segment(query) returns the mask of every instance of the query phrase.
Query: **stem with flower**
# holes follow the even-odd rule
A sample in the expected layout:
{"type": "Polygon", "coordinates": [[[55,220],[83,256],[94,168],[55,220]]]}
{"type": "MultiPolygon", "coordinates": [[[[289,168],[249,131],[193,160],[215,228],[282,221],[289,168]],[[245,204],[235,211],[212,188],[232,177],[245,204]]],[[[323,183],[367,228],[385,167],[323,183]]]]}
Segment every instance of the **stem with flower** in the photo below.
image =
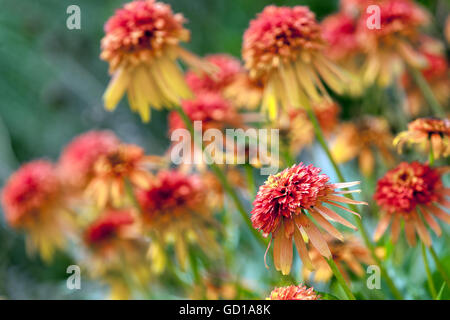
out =
{"type": "Polygon", "coordinates": [[[408,67],[408,70],[411,75],[421,91],[425,99],[430,106],[435,115],[439,117],[445,117],[445,113],[442,107],[437,100],[435,96],[428,83],[423,76],[420,70],[412,67],[408,67]]]}
{"type": "MultiPolygon", "coordinates": [[[[258,231],[254,229],[250,220],[239,197],[236,192],[230,184],[225,174],[222,170],[217,164],[212,161],[207,161],[211,169],[216,176],[219,180],[226,191],[233,201],[238,211],[242,217],[247,226],[250,230],[253,235],[258,242],[265,247],[267,246],[266,240],[260,235],[258,231]]],[[[194,132],[194,128],[191,121],[187,115],[184,111],[181,106],[177,105],[175,108],[176,112],[179,114],[190,133],[192,137],[195,137],[194,132]]],[[[204,150],[204,146],[202,145],[201,141],[194,141],[194,143],[198,143],[202,150],[204,150]]],[[[205,154],[206,158],[210,155],[205,154]]]]}
{"type": "MultiPolygon", "coordinates": [[[[380,258],[376,255],[374,246],[371,241],[367,233],[361,220],[357,218],[355,220],[357,224],[358,228],[367,248],[370,250],[372,257],[380,268],[382,274],[393,294],[396,298],[402,300],[403,296],[397,288],[384,267],[380,258]]],[[[339,167],[333,157],[329,149],[324,137],[323,133],[316,116],[313,111],[309,103],[305,103],[305,108],[309,118],[313,125],[314,131],[317,139],[322,148],[325,152],[333,167],[337,175],[340,182],[345,182],[344,177],[339,167]]],[[[355,205],[349,204],[350,209],[354,211],[358,211],[355,205]]],[[[347,197],[354,199],[350,193],[347,197]]]]}

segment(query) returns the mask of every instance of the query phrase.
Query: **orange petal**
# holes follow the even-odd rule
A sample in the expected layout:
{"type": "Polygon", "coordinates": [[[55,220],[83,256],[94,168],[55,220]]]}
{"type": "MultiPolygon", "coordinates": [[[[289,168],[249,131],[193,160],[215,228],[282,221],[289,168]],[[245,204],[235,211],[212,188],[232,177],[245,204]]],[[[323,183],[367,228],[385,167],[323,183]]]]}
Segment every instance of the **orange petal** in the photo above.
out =
{"type": "Polygon", "coordinates": [[[416,244],[415,230],[414,226],[413,221],[409,220],[405,220],[405,229],[406,237],[408,242],[411,246],[415,246],[416,244]]]}
{"type": "Polygon", "coordinates": [[[311,261],[307,250],[306,245],[300,232],[298,228],[295,225],[294,232],[294,240],[297,250],[298,253],[302,261],[302,262],[307,269],[311,270],[313,269],[313,265],[311,261]]]}
{"type": "Polygon", "coordinates": [[[427,206],[426,209],[438,218],[444,221],[445,222],[450,224],[450,215],[442,209],[436,206],[430,205],[431,206],[427,206]]]}
{"type": "Polygon", "coordinates": [[[302,226],[307,234],[312,244],[319,252],[321,254],[328,259],[331,258],[331,253],[327,244],[320,231],[308,218],[304,217],[303,216],[302,222],[302,226]]]}
{"type": "Polygon", "coordinates": [[[344,237],[343,236],[328,220],[324,218],[321,214],[314,210],[309,210],[309,211],[311,215],[320,226],[329,233],[336,238],[342,241],[344,241],[344,237]]]}
{"type": "Polygon", "coordinates": [[[385,232],[389,225],[391,220],[392,215],[391,214],[387,214],[385,213],[381,218],[378,224],[374,234],[374,240],[377,241],[378,241],[385,232]]]}
{"type": "Polygon", "coordinates": [[[427,223],[435,233],[439,237],[442,233],[440,226],[430,213],[428,213],[428,211],[422,208],[422,210],[421,211],[424,217],[424,218],[427,223]]]}
{"type": "Polygon", "coordinates": [[[431,239],[430,235],[425,226],[423,222],[416,212],[414,212],[414,214],[413,221],[420,238],[423,242],[425,245],[429,247],[431,244],[431,239]]]}
{"type": "Polygon", "coordinates": [[[363,201],[359,201],[347,198],[342,196],[333,195],[329,195],[326,197],[330,200],[344,203],[360,205],[368,205],[368,203],[363,201]]]}
{"type": "Polygon", "coordinates": [[[349,222],[332,210],[324,206],[316,206],[315,208],[318,212],[324,216],[327,216],[337,222],[352,229],[357,230],[357,229],[354,225],[349,222]]]}

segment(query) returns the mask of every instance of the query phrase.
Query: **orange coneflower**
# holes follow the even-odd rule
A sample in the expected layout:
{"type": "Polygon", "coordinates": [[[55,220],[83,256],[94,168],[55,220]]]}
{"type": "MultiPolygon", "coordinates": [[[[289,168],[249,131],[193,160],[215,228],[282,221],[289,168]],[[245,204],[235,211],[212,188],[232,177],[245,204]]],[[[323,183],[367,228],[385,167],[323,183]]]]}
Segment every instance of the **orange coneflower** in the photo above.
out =
{"type": "Polygon", "coordinates": [[[423,150],[429,153],[431,147],[435,158],[446,157],[450,154],[450,119],[421,118],[413,121],[408,124],[408,130],[400,133],[397,136],[394,140],[394,145],[397,146],[399,152],[402,152],[403,146],[405,143],[410,144],[417,144],[423,150]]]}
{"type": "Polygon", "coordinates": [[[84,243],[88,251],[88,258],[86,265],[90,272],[92,277],[102,279],[108,283],[111,287],[111,299],[129,299],[131,295],[130,280],[139,285],[145,285],[148,281],[150,277],[150,268],[145,258],[145,252],[148,246],[141,235],[136,215],[131,209],[127,209],[113,210],[109,209],[89,225],[84,233],[84,243]]]}
{"type": "Polygon", "coordinates": [[[306,166],[301,163],[272,176],[260,187],[253,205],[251,220],[255,229],[262,230],[265,237],[271,234],[274,241],[274,247],[273,252],[275,267],[284,274],[289,274],[293,258],[292,249],[294,240],[301,259],[310,268],[311,262],[305,244],[304,237],[310,239],[313,246],[327,259],[331,259],[331,253],[322,234],[306,213],[310,215],[319,226],[338,239],[343,240],[343,235],[327,220],[333,220],[351,228],[356,229],[353,225],[339,215],[332,209],[325,206],[327,204],[340,208],[359,216],[356,212],[350,210],[336,202],[355,204],[367,204],[363,202],[350,199],[339,194],[358,192],[360,190],[340,191],[335,190],[359,184],[358,180],[354,182],[330,184],[328,175],[320,174],[321,169],[311,166],[306,166]]]}
{"type": "Polygon", "coordinates": [[[86,184],[92,177],[94,173],[94,165],[100,156],[107,154],[116,148],[120,142],[118,138],[111,131],[90,131],[80,135],[71,141],[64,149],[60,157],[58,165],[58,169],[63,180],[66,183],[70,186],[77,188],[84,188],[86,184]]]}
{"type": "MultiPolygon", "coordinates": [[[[352,235],[346,235],[343,242],[337,240],[326,234],[326,239],[331,251],[334,262],[347,281],[350,279],[349,275],[346,269],[348,269],[361,278],[365,273],[362,264],[368,265],[373,264],[373,260],[369,251],[361,242],[358,238],[352,235]]],[[[316,281],[322,281],[326,282],[332,278],[333,274],[332,270],[322,256],[316,249],[312,248],[310,251],[310,257],[315,269],[313,279],[316,281]]],[[[304,279],[310,278],[312,271],[305,267],[302,270],[304,279]]]]}
{"type": "Polygon", "coordinates": [[[416,240],[415,233],[417,232],[420,238],[427,246],[431,246],[431,238],[419,213],[421,213],[425,221],[438,236],[441,234],[441,229],[433,216],[434,216],[450,224],[450,215],[444,211],[441,207],[448,209],[450,208],[450,202],[445,198],[450,196],[450,188],[445,188],[442,183],[441,174],[448,171],[448,168],[443,168],[437,169],[429,167],[428,165],[417,162],[408,163],[403,161],[395,168],[387,172],[385,176],[378,181],[374,199],[381,208],[382,212],[381,218],[374,235],[375,240],[378,240],[385,232],[392,220],[391,235],[392,241],[396,242],[400,233],[401,220],[404,220],[405,231],[408,242],[411,246],[415,246],[416,240]]]}
{"type": "Polygon", "coordinates": [[[175,170],[169,171],[160,171],[156,177],[152,185],[148,188],[138,191],[137,195],[142,211],[142,219],[144,228],[148,230],[153,240],[149,249],[149,254],[153,261],[152,266],[155,272],[160,272],[165,268],[166,254],[164,248],[166,244],[173,242],[178,262],[183,269],[186,265],[190,241],[197,243],[206,252],[217,249],[216,241],[207,226],[214,223],[208,203],[203,183],[198,175],[188,175],[175,170]]]}
{"type": "Polygon", "coordinates": [[[376,82],[382,86],[387,86],[403,71],[405,63],[417,69],[420,69],[426,66],[426,60],[412,46],[414,42],[418,40],[419,36],[419,28],[428,23],[429,19],[428,13],[412,1],[406,0],[383,0],[377,2],[380,12],[380,28],[369,28],[367,24],[372,18],[373,12],[368,12],[364,11],[359,18],[358,32],[363,48],[367,55],[367,60],[363,69],[363,79],[364,83],[369,84],[376,82]]]}
{"type": "Polygon", "coordinates": [[[65,244],[65,237],[67,233],[71,228],[71,215],[65,206],[62,185],[54,165],[48,161],[42,160],[36,160],[23,166],[17,171],[11,175],[2,191],[2,204],[4,209],[6,221],[14,228],[23,229],[27,234],[27,249],[32,253],[37,249],[40,253],[41,257],[46,261],[50,261],[56,248],[63,248],[65,244]]]}
{"type": "Polygon", "coordinates": [[[152,175],[148,170],[153,166],[162,165],[162,160],[155,156],[146,156],[143,149],[138,146],[130,144],[121,144],[109,152],[100,156],[95,163],[94,168],[93,177],[90,181],[86,189],[86,195],[93,198],[96,202],[98,207],[104,208],[109,202],[116,206],[121,205],[125,198],[125,184],[129,182],[132,186],[142,188],[147,188],[151,182],[152,175]]]}
{"type": "Polygon", "coordinates": [[[285,7],[267,6],[250,25],[244,35],[242,54],[246,66],[252,79],[259,79],[265,83],[262,105],[263,110],[267,111],[271,120],[276,118],[279,104],[285,110],[301,106],[306,107],[310,102],[319,103],[325,99],[331,100],[323,85],[323,81],[332,89],[338,93],[343,93],[347,88],[348,80],[341,70],[322,55],[325,43],[322,37],[320,25],[316,22],[315,15],[305,6],[285,7]]]}
{"type": "Polygon", "coordinates": [[[283,287],[278,287],[273,290],[267,298],[267,300],[320,300],[320,295],[316,294],[313,288],[308,288],[302,284],[298,285],[294,285],[283,287]]]}
{"type": "Polygon", "coordinates": [[[211,69],[209,65],[205,64],[188,52],[180,47],[179,42],[188,41],[190,36],[189,31],[182,26],[186,19],[180,14],[174,14],[169,5],[153,0],[135,1],[125,4],[123,8],[116,11],[115,15],[110,18],[105,25],[105,36],[101,42],[101,58],[109,62],[112,79],[104,95],[105,108],[112,111],[127,91],[130,108],[134,111],[139,113],[144,122],[150,121],[150,107],[160,108],[164,106],[168,107],[179,104],[181,99],[190,97],[191,93],[184,80],[183,74],[176,61],[179,58],[197,68],[211,69]]]}
{"type": "Polygon", "coordinates": [[[331,151],[333,157],[337,163],[343,163],[358,157],[359,166],[362,172],[366,176],[371,176],[375,167],[375,150],[379,151],[383,159],[387,164],[392,163],[394,159],[391,153],[392,141],[392,137],[388,123],[385,119],[374,117],[370,117],[366,116],[353,123],[344,123],[336,129],[337,134],[332,142],[331,151]]]}

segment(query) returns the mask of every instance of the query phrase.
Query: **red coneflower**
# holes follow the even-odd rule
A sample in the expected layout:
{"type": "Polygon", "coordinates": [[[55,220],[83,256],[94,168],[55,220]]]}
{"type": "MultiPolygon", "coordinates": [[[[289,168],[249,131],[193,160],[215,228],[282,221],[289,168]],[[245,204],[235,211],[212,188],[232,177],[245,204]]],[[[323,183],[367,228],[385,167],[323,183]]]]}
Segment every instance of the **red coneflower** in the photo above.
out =
{"type": "Polygon", "coordinates": [[[178,262],[184,269],[188,255],[188,243],[192,241],[199,244],[206,253],[216,248],[216,241],[206,228],[212,221],[204,187],[200,178],[195,175],[187,175],[175,170],[160,171],[155,178],[153,184],[148,188],[138,191],[137,197],[142,209],[142,217],[143,225],[150,233],[153,239],[149,251],[153,261],[153,267],[156,273],[162,271],[165,266],[166,256],[164,245],[173,241],[178,262]]]}
{"type": "Polygon", "coordinates": [[[441,178],[441,174],[449,169],[445,168],[439,169],[430,168],[428,165],[417,162],[408,163],[403,161],[395,168],[387,172],[385,176],[378,181],[374,198],[381,208],[382,212],[381,218],[374,235],[375,240],[378,240],[385,232],[392,220],[391,235],[392,241],[396,242],[399,236],[401,220],[404,220],[406,237],[410,245],[414,246],[416,242],[415,232],[417,232],[420,238],[427,246],[431,246],[431,238],[420,216],[420,212],[426,222],[439,237],[441,230],[433,216],[434,216],[450,224],[450,215],[443,210],[440,206],[446,208],[450,208],[450,202],[446,199],[450,194],[450,190],[444,187],[441,178]]]}
{"type": "Polygon", "coordinates": [[[413,121],[408,124],[408,130],[400,133],[397,136],[394,140],[394,145],[397,146],[398,151],[401,153],[405,143],[410,144],[417,144],[423,150],[429,153],[431,147],[435,158],[450,156],[450,119],[421,118],[413,121]]]}
{"type": "Polygon", "coordinates": [[[205,57],[205,60],[216,66],[219,69],[212,75],[205,73],[198,73],[194,71],[187,71],[185,78],[187,83],[193,92],[196,93],[207,91],[207,92],[220,93],[229,85],[233,82],[235,78],[243,69],[239,60],[227,54],[213,54],[205,57]]]}
{"type": "Polygon", "coordinates": [[[77,188],[83,188],[89,179],[91,179],[94,171],[94,165],[100,156],[104,155],[110,152],[118,146],[120,142],[118,138],[111,131],[89,131],[74,138],[64,149],[60,157],[58,165],[58,169],[64,182],[66,182],[70,185],[77,188]]]}
{"type": "Polygon", "coordinates": [[[92,277],[99,278],[107,283],[111,286],[111,299],[127,299],[131,298],[132,284],[125,279],[131,279],[139,285],[146,285],[150,278],[150,270],[145,255],[148,246],[142,237],[139,228],[136,217],[136,213],[130,209],[125,209],[115,210],[109,209],[104,212],[94,221],[88,226],[84,233],[84,243],[88,251],[88,258],[86,265],[92,277]]]}
{"type": "Polygon", "coordinates": [[[263,110],[267,111],[272,120],[276,117],[279,104],[286,110],[296,107],[309,105],[309,100],[316,104],[324,99],[330,99],[323,85],[323,81],[337,93],[343,93],[348,83],[347,79],[339,68],[331,63],[322,53],[325,46],[321,33],[320,25],[316,22],[315,15],[305,6],[285,7],[267,6],[250,24],[244,35],[242,54],[246,66],[252,79],[259,79],[265,83],[264,93],[262,103],[263,110]]]}
{"type": "Polygon", "coordinates": [[[63,248],[65,241],[65,235],[70,228],[71,222],[69,213],[65,208],[61,183],[59,179],[55,168],[53,164],[44,160],[36,160],[23,166],[17,171],[11,175],[2,191],[2,204],[4,209],[6,221],[14,228],[22,229],[26,231],[28,235],[27,240],[27,247],[32,253],[36,248],[40,253],[42,258],[47,261],[51,259],[56,248],[63,248]]]}
{"type": "Polygon", "coordinates": [[[310,239],[313,246],[327,259],[331,258],[331,254],[327,244],[322,234],[306,213],[310,215],[319,226],[338,239],[343,240],[343,235],[327,220],[333,220],[351,228],[356,229],[353,225],[339,215],[332,209],[324,206],[325,203],[345,210],[359,216],[358,214],[337,203],[366,204],[365,202],[353,200],[340,195],[345,193],[359,192],[359,190],[341,191],[335,189],[345,188],[357,185],[358,181],[353,182],[330,184],[328,175],[320,174],[321,169],[311,165],[306,166],[301,163],[272,176],[260,187],[253,205],[251,220],[255,229],[262,230],[265,237],[271,234],[274,241],[274,248],[273,252],[275,267],[284,274],[289,274],[292,262],[292,240],[294,240],[300,257],[305,264],[311,267],[311,262],[305,244],[304,237],[310,239]]]}
{"type": "Polygon", "coordinates": [[[320,300],[320,296],[316,294],[312,288],[308,288],[301,284],[299,285],[294,285],[283,287],[278,287],[273,290],[267,300],[320,300]]]}
{"type": "Polygon", "coordinates": [[[189,31],[182,26],[186,19],[180,14],[174,14],[169,5],[153,0],[135,1],[125,4],[123,8],[116,11],[115,15],[110,18],[105,25],[105,36],[101,42],[101,58],[109,62],[112,79],[104,95],[105,106],[109,111],[114,109],[126,91],[130,107],[134,111],[139,113],[145,123],[150,120],[150,107],[160,108],[178,105],[182,99],[191,97],[191,93],[184,80],[183,73],[175,61],[179,58],[197,68],[211,69],[210,67],[179,46],[180,42],[189,40],[189,31]]]}
{"type": "Polygon", "coordinates": [[[414,50],[411,44],[419,39],[419,28],[428,23],[429,19],[428,13],[418,6],[413,1],[405,0],[387,0],[378,2],[380,13],[380,28],[369,29],[367,24],[371,19],[372,12],[364,12],[360,17],[358,29],[361,44],[362,44],[367,55],[367,61],[364,67],[363,79],[366,84],[370,84],[376,81],[383,86],[389,85],[393,79],[401,74],[405,63],[415,68],[420,69],[426,66],[426,61],[423,56],[414,50]]]}
{"type": "Polygon", "coordinates": [[[152,174],[148,170],[154,167],[162,164],[162,160],[155,156],[146,156],[143,149],[135,145],[129,144],[121,144],[106,154],[100,156],[98,160],[95,162],[93,176],[86,189],[86,195],[93,198],[96,202],[99,208],[104,208],[109,201],[116,206],[123,204],[125,193],[125,185],[127,179],[133,187],[146,188],[150,185],[152,174]]]}

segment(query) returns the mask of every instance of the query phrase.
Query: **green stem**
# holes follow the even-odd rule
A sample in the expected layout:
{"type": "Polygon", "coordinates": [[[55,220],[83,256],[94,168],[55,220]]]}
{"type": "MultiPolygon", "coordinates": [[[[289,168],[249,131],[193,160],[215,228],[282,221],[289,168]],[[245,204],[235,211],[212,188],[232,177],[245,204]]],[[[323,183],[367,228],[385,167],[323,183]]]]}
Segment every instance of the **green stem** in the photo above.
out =
{"type": "Polygon", "coordinates": [[[444,268],[439,259],[436,253],[432,247],[430,245],[429,250],[430,252],[436,265],[436,267],[440,273],[442,277],[447,284],[448,287],[450,287],[450,280],[445,268],[444,268]]]}
{"type": "Polygon", "coordinates": [[[131,183],[128,178],[124,178],[124,180],[125,190],[133,205],[138,211],[138,212],[142,212],[141,207],[137,199],[135,194],[131,183]]]}
{"type": "Polygon", "coordinates": [[[355,296],[352,293],[345,280],[335,263],[331,257],[330,259],[326,259],[328,264],[332,270],[337,280],[344,291],[346,295],[349,300],[356,300],[355,296]]]}
{"type": "Polygon", "coordinates": [[[193,252],[192,248],[190,248],[189,251],[189,260],[191,268],[193,275],[194,281],[197,285],[201,285],[201,277],[198,266],[197,260],[195,255],[193,252]]]}
{"type": "MultiPolygon", "coordinates": [[[[355,217],[356,224],[366,246],[370,251],[372,257],[379,267],[382,274],[391,291],[396,298],[397,299],[402,300],[403,296],[397,288],[384,267],[380,258],[376,255],[374,246],[371,241],[365,228],[361,220],[355,217]]],[[[344,182],[346,181],[339,167],[333,157],[330,151],[326,142],[320,126],[318,121],[314,113],[309,105],[307,105],[306,108],[307,113],[313,125],[316,137],[331,163],[337,175],[340,182],[344,182]]],[[[357,212],[358,210],[356,206],[352,204],[348,204],[351,210],[357,212]]],[[[352,199],[353,199],[352,195],[348,194],[347,196],[352,199]]]]}
{"type": "Polygon", "coordinates": [[[424,265],[427,276],[427,279],[430,292],[433,300],[435,300],[437,295],[437,294],[433,281],[431,272],[429,266],[426,253],[426,248],[424,243],[422,241],[421,246],[421,248],[423,260],[424,265]]]}
{"type": "MultiPolygon", "coordinates": [[[[267,242],[256,229],[254,229],[248,215],[237,194],[235,189],[231,186],[227,179],[225,174],[219,166],[214,162],[207,158],[210,167],[213,172],[219,180],[226,191],[233,201],[238,211],[242,217],[248,228],[251,232],[255,238],[263,247],[267,247],[267,242]]],[[[202,151],[205,149],[201,141],[195,141],[195,135],[194,128],[191,121],[184,111],[180,106],[175,106],[176,110],[184,122],[192,137],[195,143],[198,143],[202,151]]],[[[204,156],[209,157],[209,154],[205,153],[204,152],[204,156]]]]}
{"type": "Polygon", "coordinates": [[[432,146],[431,139],[429,143],[430,145],[429,160],[429,165],[432,166],[433,166],[435,158],[434,155],[433,144],[432,146]]]}
{"type": "Polygon", "coordinates": [[[429,105],[436,116],[445,117],[445,113],[442,107],[437,100],[434,95],[429,85],[420,70],[418,70],[412,67],[408,67],[409,72],[420,89],[426,101],[429,105]]]}

